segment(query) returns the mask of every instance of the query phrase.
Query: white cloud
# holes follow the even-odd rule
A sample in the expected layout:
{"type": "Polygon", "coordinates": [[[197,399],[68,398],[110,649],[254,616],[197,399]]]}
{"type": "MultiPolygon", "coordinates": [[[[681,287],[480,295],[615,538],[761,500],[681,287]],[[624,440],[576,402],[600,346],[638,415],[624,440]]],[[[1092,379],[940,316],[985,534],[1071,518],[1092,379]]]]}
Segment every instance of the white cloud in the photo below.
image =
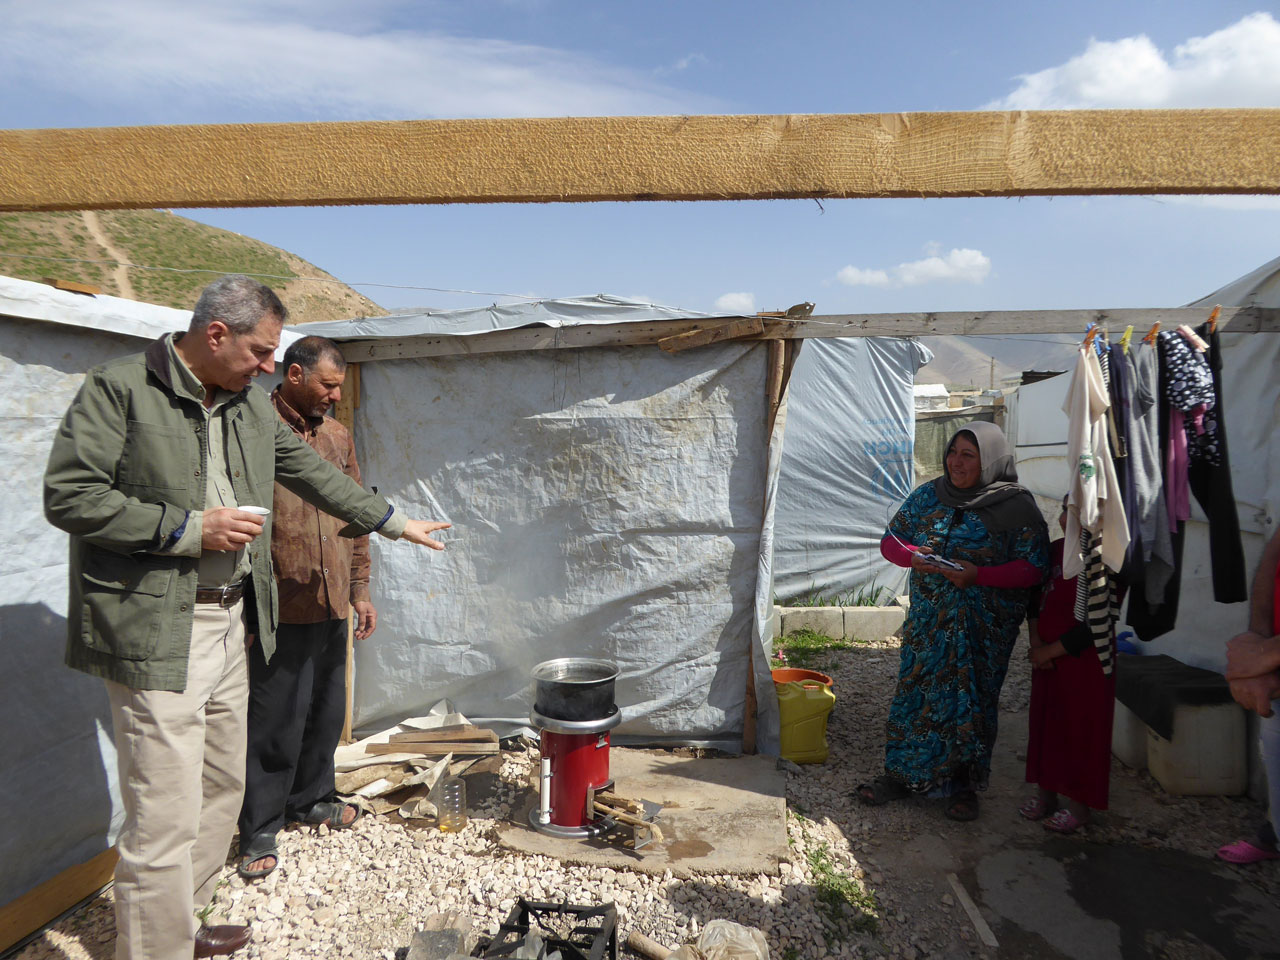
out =
{"type": "Polygon", "coordinates": [[[1144,34],[1113,41],[1090,40],[1083,53],[1058,66],[1020,77],[1020,86],[1007,97],[987,105],[988,109],[1148,108],[1280,107],[1280,23],[1269,13],[1257,12],[1205,37],[1194,37],[1175,47],[1169,58],[1144,34]]]}
{"type": "Polygon", "coordinates": [[[953,249],[944,256],[930,256],[920,260],[900,264],[895,272],[898,279],[905,287],[934,282],[962,282],[976,284],[982,283],[990,273],[992,261],[979,250],[961,248],[953,249]]]}
{"type": "Polygon", "coordinates": [[[1264,195],[1163,195],[1152,198],[1157,201],[1189,206],[1197,206],[1223,210],[1280,212],[1280,196],[1264,195]]]}
{"type": "Polygon", "coordinates": [[[109,18],[92,0],[63,0],[55,5],[0,0],[0,22],[5,23],[5,55],[0,61],[0,88],[24,91],[24,97],[55,95],[88,105],[128,103],[139,113],[138,122],[201,122],[211,119],[387,118],[668,114],[706,111],[711,103],[655,81],[650,74],[551,47],[448,34],[419,24],[450,20],[433,6],[401,0],[376,0],[357,6],[326,0],[233,0],[215,5],[173,3],[168,0],[136,0],[112,5],[109,18]]]}
{"type": "Polygon", "coordinates": [[[926,252],[934,254],[919,260],[901,263],[891,270],[846,266],[837,273],[836,278],[841,283],[852,286],[902,287],[938,282],[956,282],[981,284],[991,272],[991,260],[980,251],[967,248],[954,248],[942,255],[940,245],[932,242],[925,245],[926,252]]]}
{"type": "Polygon", "coordinates": [[[654,70],[655,75],[665,75],[683,72],[696,64],[705,65],[710,62],[704,54],[694,52],[683,57],[668,66],[660,67],[654,70]]]}
{"type": "Polygon", "coordinates": [[[714,311],[722,315],[737,315],[752,316],[757,312],[755,294],[748,292],[730,292],[722,295],[715,300],[714,311]]]}
{"type": "Polygon", "coordinates": [[[891,283],[888,273],[881,269],[863,269],[848,265],[838,271],[836,279],[840,282],[850,286],[887,286],[891,283]]]}

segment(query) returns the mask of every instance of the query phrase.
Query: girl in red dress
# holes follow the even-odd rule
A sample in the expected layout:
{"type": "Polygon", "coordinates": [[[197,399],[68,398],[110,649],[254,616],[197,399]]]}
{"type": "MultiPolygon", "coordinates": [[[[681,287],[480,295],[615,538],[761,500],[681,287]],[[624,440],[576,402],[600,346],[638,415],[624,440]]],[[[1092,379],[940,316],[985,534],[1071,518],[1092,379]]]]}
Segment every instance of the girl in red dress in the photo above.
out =
{"type": "MultiPolygon", "coordinates": [[[[1112,722],[1114,713],[1115,674],[1105,674],[1087,626],[1075,618],[1076,578],[1062,578],[1063,540],[1059,539],[1050,546],[1051,579],[1045,584],[1037,613],[1028,613],[1033,668],[1026,767],[1026,782],[1038,784],[1038,792],[1019,807],[1020,815],[1030,820],[1043,820],[1046,829],[1063,834],[1073,833],[1089,821],[1091,811],[1108,809],[1112,722]]],[[[1066,498],[1058,524],[1066,530],[1066,498]]]]}

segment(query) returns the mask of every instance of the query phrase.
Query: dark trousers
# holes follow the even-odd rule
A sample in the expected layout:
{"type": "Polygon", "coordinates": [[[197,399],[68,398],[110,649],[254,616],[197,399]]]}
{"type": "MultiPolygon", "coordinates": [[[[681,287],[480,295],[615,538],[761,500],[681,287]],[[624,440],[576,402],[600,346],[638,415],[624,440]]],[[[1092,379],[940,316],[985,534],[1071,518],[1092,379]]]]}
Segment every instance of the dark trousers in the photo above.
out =
{"type": "Polygon", "coordinates": [[[269,664],[264,661],[261,644],[256,643],[249,649],[249,674],[250,684],[245,791],[239,823],[241,853],[245,854],[253,840],[272,838],[286,822],[302,819],[313,805],[334,796],[334,751],[340,738],[345,715],[346,620],[329,620],[313,624],[279,624],[275,652],[269,664]]]}

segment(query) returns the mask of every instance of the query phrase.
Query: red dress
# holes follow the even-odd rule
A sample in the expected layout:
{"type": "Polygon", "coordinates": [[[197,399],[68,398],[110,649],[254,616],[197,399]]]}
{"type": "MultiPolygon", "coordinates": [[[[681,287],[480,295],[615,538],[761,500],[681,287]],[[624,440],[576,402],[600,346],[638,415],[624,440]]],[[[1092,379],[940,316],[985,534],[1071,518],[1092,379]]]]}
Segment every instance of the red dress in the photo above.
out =
{"type": "MultiPolygon", "coordinates": [[[[1053,669],[1033,671],[1030,703],[1026,771],[1026,780],[1099,811],[1108,808],[1112,726],[1115,694],[1115,667],[1110,675],[1105,675],[1095,649],[1089,644],[1077,656],[1065,655],[1053,659],[1053,669]]],[[[1075,618],[1076,579],[1062,579],[1063,539],[1050,545],[1052,576],[1042,595],[1038,628],[1042,643],[1054,643],[1079,623],[1075,618]]]]}

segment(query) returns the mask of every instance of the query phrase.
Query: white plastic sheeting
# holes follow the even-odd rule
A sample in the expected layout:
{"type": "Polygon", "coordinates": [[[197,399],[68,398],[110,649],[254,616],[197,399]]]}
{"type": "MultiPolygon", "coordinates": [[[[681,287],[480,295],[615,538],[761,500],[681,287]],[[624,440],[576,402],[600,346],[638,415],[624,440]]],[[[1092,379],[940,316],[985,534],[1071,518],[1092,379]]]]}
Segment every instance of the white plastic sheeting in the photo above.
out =
{"type": "Polygon", "coordinates": [[[16,817],[0,835],[0,906],[11,901],[51,877],[108,849],[123,814],[119,799],[109,706],[103,682],[64,667],[68,563],[67,536],[46,523],[42,507],[42,479],[54,433],[86,370],[103,359],[143,348],[144,340],[72,326],[0,317],[0,465],[0,500],[6,513],[0,536],[0,696],[0,807],[16,817]]]}
{"type": "Polygon", "coordinates": [[[306,335],[318,335],[337,340],[350,340],[415,337],[433,335],[469,335],[534,325],[556,328],[584,325],[694,318],[712,316],[677,308],[599,294],[592,296],[523,302],[459,310],[419,311],[372,318],[322,322],[299,325],[294,329],[306,335]]]}
{"type": "Polygon", "coordinates": [[[913,387],[916,371],[933,357],[929,350],[917,341],[897,338],[851,338],[807,341],[795,365],[789,387],[789,414],[780,475],[774,547],[774,591],[783,601],[817,590],[827,596],[857,591],[873,583],[901,593],[906,571],[883,560],[878,547],[890,517],[913,487],[914,404],[913,387]]]}
{"type": "MultiPolygon", "coordinates": [[[[0,276],[0,316],[42,321],[49,323],[90,329],[152,340],[170,332],[186,330],[191,319],[191,310],[184,310],[105,295],[86,295],[58,289],[46,284],[0,276]]],[[[285,348],[302,335],[287,327],[283,331],[280,345],[274,359],[281,360],[285,348]]],[[[90,365],[109,359],[113,354],[106,352],[94,355],[90,365]]],[[[143,345],[132,345],[124,351],[143,349],[143,345]]]]}
{"type": "Polygon", "coordinates": [[[543,660],[568,656],[605,657],[621,667],[615,695],[625,718],[615,737],[621,741],[696,742],[734,750],[740,746],[750,649],[756,648],[759,748],[777,751],[777,714],[761,635],[762,611],[768,602],[767,495],[772,485],[766,417],[766,345],[722,344],[671,356],[652,349],[620,347],[364,363],[355,434],[364,479],[410,515],[451,521],[445,553],[422,551],[373,537],[373,597],[380,613],[377,633],[356,647],[355,725],[374,729],[447,698],[476,723],[525,728],[532,701],[531,666],[543,660]]]}

